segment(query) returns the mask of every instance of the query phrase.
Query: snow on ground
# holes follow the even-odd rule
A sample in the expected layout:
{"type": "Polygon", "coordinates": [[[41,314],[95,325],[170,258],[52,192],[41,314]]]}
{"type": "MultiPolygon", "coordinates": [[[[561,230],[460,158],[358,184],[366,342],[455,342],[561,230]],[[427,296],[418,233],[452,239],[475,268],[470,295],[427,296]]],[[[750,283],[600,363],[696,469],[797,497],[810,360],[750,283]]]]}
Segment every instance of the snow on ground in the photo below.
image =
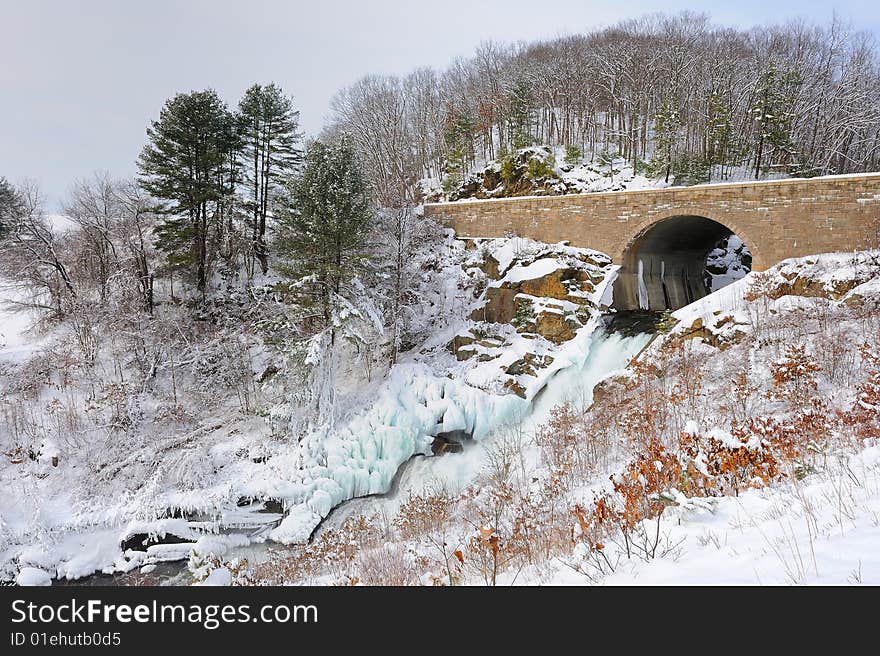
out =
{"type": "Polygon", "coordinates": [[[119,570],[116,564],[122,565],[119,546],[119,530],[103,528],[78,532],[47,534],[41,541],[19,550],[17,557],[18,562],[24,565],[38,567],[53,573],[53,578],[73,580],[100,571],[108,573],[119,570]]]}
{"type": "MultiPolygon", "coordinates": [[[[568,190],[567,193],[589,193],[607,191],[663,188],[671,186],[662,180],[650,178],[640,174],[635,173],[631,163],[627,163],[623,158],[615,158],[611,164],[603,165],[586,161],[574,167],[557,167],[556,171],[568,190]]],[[[564,150],[557,149],[557,160],[561,162],[560,155],[564,157],[564,150]]]]}
{"type": "MultiPolygon", "coordinates": [[[[3,493],[0,497],[0,578],[3,574],[3,564],[10,557],[3,549],[34,520],[39,522],[48,517],[63,517],[72,510],[64,497],[48,499],[38,508],[29,508],[23,501],[35,492],[40,484],[32,479],[0,477],[3,483],[3,493]]],[[[33,319],[29,313],[14,304],[24,300],[19,290],[0,278],[0,376],[4,373],[7,367],[20,363],[39,347],[42,339],[31,330],[33,319]]],[[[48,465],[44,461],[36,466],[45,469],[48,465]]]]}
{"type": "MultiPolygon", "coordinates": [[[[508,271],[504,278],[505,281],[513,283],[539,278],[549,274],[565,266],[555,259],[541,259],[526,265],[516,265],[508,271]]],[[[501,280],[496,283],[491,283],[494,285],[500,284],[501,280]]]]}
{"type": "Polygon", "coordinates": [[[23,300],[22,293],[8,282],[0,279],[0,361],[20,360],[28,353],[33,350],[37,342],[30,330],[34,318],[27,312],[13,305],[23,300]]]}
{"type": "MultiPolygon", "coordinates": [[[[348,505],[332,516],[329,527],[355,512],[378,510],[390,514],[407,494],[434,485],[464,487],[476,478],[486,454],[479,444],[468,445],[461,454],[411,460],[414,455],[429,453],[434,434],[462,430],[479,442],[516,424],[526,431],[545,421],[551,408],[566,399],[589,403],[595,382],[622,369],[648,340],[647,336],[626,339],[599,335],[593,319],[577,331],[574,338],[553,350],[553,365],[541,370],[526,398],[482,390],[505,363],[458,362],[445,346],[454,333],[473,323],[465,318],[477,302],[456,296],[470,256],[459,251],[463,259],[448,261],[439,280],[431,281],[462,319],[427,337],[424,345],[403,358],[365,407],[331,430],[316,431],[300,443],[277,452],[263,464],[230,456],[248,443],[247,433],[259,436],[254,426],[234,422],[210,433],[215,441],[209,451],[216,473],[194,490],[144,488],[135,494],[100,500],[77,497],[49,462],[33,463],[50,475],[44,478],[10,477],[11,467],[2,472],[6,493],[0,501],[0,558],[8,578],[24,570],[24,581],[41,580],[29,567],[71,580],[95,572],[123,572],[200,552],[234,555],[267,537],[205,535],[197,530],[198,521],[164,519],[132,522],[132,510],[157,512],[174,507],[198,509],[216,519],[219,512],[229,514],[240,496],[282,500],[289,513],[269,535],[279,542],[303,542],[335,506],[350,498],[376,495],[348,505]],[[120,541],[134,534],[165,532],[199,542],[194,544],[150,546],[146,552],[121,552],[120,541]],[[24,506],[18,499],[39,499],[38,505],[24,506]],[[477,371],[486,371],[486,379],[473,379],[477,371]],[[393,488],[398,470],[408,463],[393,488]]],[[[865,484],[838,536],[826,507],[811,525],[794,513],[774,529],[774,508],[799,507],[791,499],[819,499],[842,480],[809,480],[809,491],[775,490],[751,491],[737,499],[723,499],[714,513],[667,521],[671,540],[686,538],[687,550],[652,563],[657,568],[620,569],[609,582],[668,581],[686,557],[694,562],[691,581],[743,553],[756,563],[752,574],[728,573],[733,582],[751,582],[755,571],[762,582],[784,582],[788,573],[781,564],[792,560],[780,545],[789,529],[794,544],[803,546],[803,523],[817,555],[809,557],[813,575],[801,568],[794,573],[805,581],[842,581],[857,566],[844,556],[835,561],[834,550],[852,547],[852,553],[877,540],[877,457],[867,454],[851,467],[865,484]],[[723,533],[725,550],[713,547],[711,535],[723,533]]],[[[858,293],[877,298],[876,253],[825,255],[783,262],[766,274],[776,286],[804,279],[845,301],[858,293]]],[[[510,239],[488,244],[501,272],[517,280],[555,272],[580,250],[510,239]]],[[[744,296],[758,276],[754,273],[675,313],[679,332],[701,319],[706,326],[715,326],[730,314],[726,330],[746,329],[751,317],[744,296]]],[[[2,324],[6,338],[0,358],[16,359],[36,342],[27,336],[28,320],[7,311],[2,324]]],[[[778,313],[802,307],[808,299],[786,294],[769,302],[778,313]]],[[[589,296],[593,304],[602,298],[615,269],[598,258],[604,279],[589,296]]],[[[861,576],[875,577],[876,562],[865,557],[861,576]]],[[[577,580],[560,574],[554,582],[573,583],[577,580]]],[[[210,583],[227,581],[221,572],[210,583]]]]}
{"type": "Polygon", "coordinates": [[[37,568],[29,567],[23,567],[19,572],[15,579],[16,584],[20,586],[46,586],[51,585],[52,576],[49,572],[37,568]]]}
{"type": "MultiPolygon", "coordinates": [[[[803,481],[776,487],[749,490],[737,497],[721,497],[711,510],[679,511],[673,509],[664,514],[660,530],[667,553],[649,562],[636,559],[622,562],[616,571],[600,581],[606,585],[701,585],[880,584],[880,446],[875,445],[803,481]]],[[[563,585],[579,585],[590,582],[585,577],[560,563],[549,583],[563,585]]]]}
{"type": "Polygon", "coordinates": [[[728,285],[672,313],[679,322],[678,331],[686,330],[699,320],[704,326],[714,327],[724,320],[726,325],[719,331],[728,335],[743,330],[754,319],[749,309],[753,306],[745,298],[750,291],[768,290],[768,308],[776,312],[790,311],[798,306],[811,306],[811,298],[826,295],[842,303],[855,296],[876,297],[879,277],[877,273],[880,262],[880,251],[860,251],[853,253],[830,253],[784,260],[765,272],[751,272],[728,285]],[[801,289],[794,289],[800,283],[801,289]]]}
{"type": "MultiPolygon", "coordinates": [[[[579,566],[577,551],[541,567],[505,571],[498,584],[612,585],[689,584],[880,584],[880,435],[853,445],[835,444],[835,436],[828,435],[828,445],[816,445],[818,456],[811,466],[793,462],[785,480],[759,489],[748,489],[735,496],[688,499],[677,493],[678,507],[667,507],[660,524],[660,546],[656,559],[626,558],[622,547],[611,538],[604,548],[616,570],[609,574],[587,576],[573,569],[579,566]]],[[[857,297],[860,305],[880,302],[880,263],[875,252],[835,253],[785,261],[761,275],[755,274],[674,313],[679,322],[672,335],[684,335],[696,321],[723,335],[729,325],[742,332],[767,329],[764,338],[721,350],[699,340],[690,344],[700,359],[701,395],[712,398],[702,412],[687,422],[686,431],[701,430],[725,442],[737,442],[712,411],[713,404],[729,403],[731,377],[738,368],[747,367],[758,397],[736,401],[754,405],[752,412],[784,419],[786,410],[765,391],[773,389],[770,365],[785,346],[800,340],[822,361],[831,356],[823,350],[823,340],[849,335],[853,353],[859,340],[877,335],[863,335],[864,320],[848,309],[857,297]],[[803,321],[803,316],[828,317],[837,332],[827,333],[803,321]],[[766,298],[745,299],[754,284],[765,292],[766,298]],[[763,319],[754,313],[763,306],[763,319]]],[[[333,516],[327,527],[338,527],[352,515],[379,515],[387,524],[410,494],[434,493],[442,489],[454,494],[478,479],[489,448],[504,435],[500,432],[460,454],[416,461],[405,469],[392,496],[364,500],[333,516]]],[[[556,403],[577,399],[579,381],[587,391],[601,377],[603,357],[590,357],[583,368],[571,367],[560,372],[537,399],[529,420],[520,425],[527,436],[556,403]]],[[[865,376],[856,357],[834,370],[840,378],[843,366],[855,367],[840,385],[824,375],[816,394],[833,408],[852,408],[854,385],[865,376]]],[[[594,492],[608,488],[608,475],[618,471],[619,463],[573,491],[567,502],[588,503],[594,492]]],[[[594,356],[603,348],[622,363],[621,344],[595,338],[590,347],[594,356]]],[[[524,455],[530,468],[538,464],[533,448],[524,455]]],[[[662,347],[662,338],[647,349],[649,355],[662,347]]],[[[465,584],[482,584],[479,579],[464,579],[465,584]]]]}
{"type": "Polygon", "coordinates": [[[877,268],[880,264],[880,251],[856,251],[858,252],[832,253],[784,260],[772,268],[770,275],[775,282],[780,283],[784,280],[790,282],[797,277],[821,284],[823,291],[834,294],[844,286],[854,282],[858,284],[876,279],[877,268]]]}

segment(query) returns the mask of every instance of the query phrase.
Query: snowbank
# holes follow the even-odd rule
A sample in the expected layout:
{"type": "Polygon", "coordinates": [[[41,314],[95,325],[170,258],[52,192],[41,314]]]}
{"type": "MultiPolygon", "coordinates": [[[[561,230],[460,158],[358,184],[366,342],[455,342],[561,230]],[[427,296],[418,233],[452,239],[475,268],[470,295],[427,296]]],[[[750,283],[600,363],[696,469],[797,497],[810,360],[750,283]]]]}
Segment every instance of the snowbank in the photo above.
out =
{"type": "Polygon", "coordinates": [[[51,575],[44,570],[32,567],[23,567],[16,576],[15,583],[20,586],[47,586],[51,585],[51,575]]]}

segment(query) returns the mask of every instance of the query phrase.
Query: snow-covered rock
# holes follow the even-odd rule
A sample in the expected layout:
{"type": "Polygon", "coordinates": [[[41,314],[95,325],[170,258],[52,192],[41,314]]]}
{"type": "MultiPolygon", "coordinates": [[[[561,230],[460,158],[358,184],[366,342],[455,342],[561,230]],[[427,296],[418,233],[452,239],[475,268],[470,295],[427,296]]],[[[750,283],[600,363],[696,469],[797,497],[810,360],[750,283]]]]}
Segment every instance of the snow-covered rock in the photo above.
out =
{"type": "Polygon", "coordinates": [[[47,586],[51,585],[52,575],[48,572],[39,568],[29,567],[22,567],[15,579],[16,584],[20,586],[47,586]]]}
{"type": "Polygon", "coordinates": [[[635,172],[631,163],[620,157],[604,160],[598,157],[580,159],[574,162],[565,162],[566,152],[564,147],[528,146],[490,162],[468,175],[457,185],[445,193],[438,179],[426,179],[421,181],[421,187],[427,202],[438,202],[477,199],[574,194],[631,189],[659,188],[670,186],[661,179],[652,179],[635,172]]]}
{"type": "Polygon", "coordinates": [[[227,586],[231,585],[233,580],[232,574],[227,567],[220,567],[212,570],[208,575],[205,580],[198,584],[202,586],[227,586]]]}

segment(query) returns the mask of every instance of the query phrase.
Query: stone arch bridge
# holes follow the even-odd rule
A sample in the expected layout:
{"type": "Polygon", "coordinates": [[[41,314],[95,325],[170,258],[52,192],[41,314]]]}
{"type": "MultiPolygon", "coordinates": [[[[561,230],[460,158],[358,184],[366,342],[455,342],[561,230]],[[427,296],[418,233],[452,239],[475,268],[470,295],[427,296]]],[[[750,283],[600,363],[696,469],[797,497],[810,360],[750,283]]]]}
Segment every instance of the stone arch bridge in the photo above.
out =
{"type": "Polygon", "coordinates": [[[880,172],[811,178],[714,184],[697,186],[537,197],[526,197],[425,204],[425,213],[454,229],[459,237],[499,237],[512,234],[551,243],[567,240],[572,246],[592,248],[607,253],[621,267],[614,288],[614,306],[620,309],[677,309],[707,294],[704,273],[707,254],[723,238],[735,233],[752,252],[752,270],[763,270],[787,258],[822,253],[880,247],[880,172]]]}

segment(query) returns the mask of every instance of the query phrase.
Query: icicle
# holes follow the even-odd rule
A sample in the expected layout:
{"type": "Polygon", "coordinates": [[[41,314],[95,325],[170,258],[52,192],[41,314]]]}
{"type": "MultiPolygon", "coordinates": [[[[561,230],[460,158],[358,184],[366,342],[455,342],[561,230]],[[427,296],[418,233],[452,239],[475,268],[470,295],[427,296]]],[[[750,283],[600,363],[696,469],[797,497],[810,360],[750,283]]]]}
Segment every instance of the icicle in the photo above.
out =
{"type": "Polygon", "coordinates": [[[650,308],[648,297],[648,291],[644,279],[644,268],[643,261],[639,258],[638,265],[638,296],[639,308],[645,310],[651,309],[650,308]]]}

